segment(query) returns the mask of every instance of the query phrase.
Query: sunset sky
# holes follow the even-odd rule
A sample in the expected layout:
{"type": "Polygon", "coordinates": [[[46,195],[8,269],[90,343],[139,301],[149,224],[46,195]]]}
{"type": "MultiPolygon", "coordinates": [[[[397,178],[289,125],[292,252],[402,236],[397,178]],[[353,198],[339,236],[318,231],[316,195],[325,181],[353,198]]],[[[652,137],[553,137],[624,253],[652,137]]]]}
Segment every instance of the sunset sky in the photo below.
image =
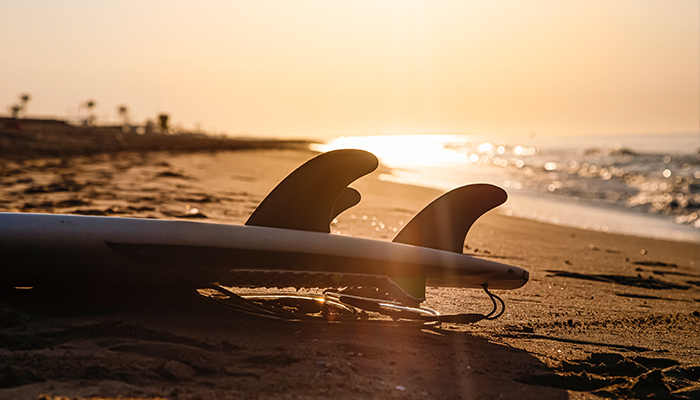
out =
{"type": "Polygon", "coordinates": [[[174,123],[190,130],[198,126],[209,132],[282,137],[315,137],[391,133],[480,133],[496,135],[557,134],[699,132],[700,127],[700,3],[696,0],[447,1],[371,0],[142,1],[3,0],[0,5],[0,114],[5,115],[21,93],[30,93],[29,116],[78,117],[80,104],[94,98],[99,122],[117,122],[117,106],[128,105],[133,123],[141,123],[161,112],[169,113],[174,123]]]}

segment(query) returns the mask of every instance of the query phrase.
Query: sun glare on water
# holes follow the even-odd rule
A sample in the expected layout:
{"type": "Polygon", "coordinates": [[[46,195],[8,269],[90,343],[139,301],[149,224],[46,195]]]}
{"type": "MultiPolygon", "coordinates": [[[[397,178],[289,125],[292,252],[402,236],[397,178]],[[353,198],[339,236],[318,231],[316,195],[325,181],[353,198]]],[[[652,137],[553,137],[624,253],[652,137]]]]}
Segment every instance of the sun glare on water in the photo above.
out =
{"type": "Polygon", "coordinates": [[[315,144],[311,146],[312,150],[325,152],[340,149],[359,149],[371,152],[377,156],[383,164],[390,167],[431,166],[470,163],[469,154],[463,151],[464,146],[469,140],[469,136],[459,135],[387,135],[385,136],[366,136],[344,137],[334,139],[324,144],[315,144]]]}

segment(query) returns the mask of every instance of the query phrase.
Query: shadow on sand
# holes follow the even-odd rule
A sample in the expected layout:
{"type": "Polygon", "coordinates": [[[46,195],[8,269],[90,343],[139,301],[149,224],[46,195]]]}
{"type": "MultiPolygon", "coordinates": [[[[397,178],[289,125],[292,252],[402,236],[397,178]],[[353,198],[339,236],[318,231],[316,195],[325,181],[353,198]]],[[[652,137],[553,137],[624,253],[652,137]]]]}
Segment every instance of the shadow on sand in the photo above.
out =
{"type": "Polygon", "coordinates": [[[0,395],[36,398],[40,393],[69,396],[161,396],[169,398],[187,398],[191,395],[255,398],[299,397],[304,398],[517,398],[560,399],[569,398],[566,390],[533,380],[533,376],[547,377],[555,373],[531,354],[444,326],[430,328],[422,325],[387,322],[344,324],[278,321],[240,313],[223,308],[200,296],[178,292],[91,291],[85,289],[48,292],[33,290],[5,292],[0,301],[0,349],[4,354],[0,362],[0,395]]]}

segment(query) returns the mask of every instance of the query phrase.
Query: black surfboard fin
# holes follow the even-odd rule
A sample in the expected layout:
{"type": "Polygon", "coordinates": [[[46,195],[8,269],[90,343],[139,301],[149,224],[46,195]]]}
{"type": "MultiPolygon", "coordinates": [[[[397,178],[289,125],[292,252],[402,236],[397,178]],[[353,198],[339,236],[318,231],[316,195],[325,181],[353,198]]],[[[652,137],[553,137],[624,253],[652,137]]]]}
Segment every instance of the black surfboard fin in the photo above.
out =
{"type": "Polygon", "coordinates": [[[466,236],[473,223],[482,215],[488,211],[504,203],[507,198],[507,193],[499,187],[488,184],[473,184],[457,188],[436,199],[417,214],[399,233],[392,242],[408,244],[453,252],[462,253],[466,236]]]}
{"type": "Polygon", "coordinates": [[[343,149],[328,152],[311,159],[291,173],[271,191],[247,220],[246,225],[280,228],[330,233],[330,222],[341,212],[359,202],[359,193],[353,189],[346,188],[351,182],[377,169],[378,159],[372,154],[363,150],[343,149]]]}

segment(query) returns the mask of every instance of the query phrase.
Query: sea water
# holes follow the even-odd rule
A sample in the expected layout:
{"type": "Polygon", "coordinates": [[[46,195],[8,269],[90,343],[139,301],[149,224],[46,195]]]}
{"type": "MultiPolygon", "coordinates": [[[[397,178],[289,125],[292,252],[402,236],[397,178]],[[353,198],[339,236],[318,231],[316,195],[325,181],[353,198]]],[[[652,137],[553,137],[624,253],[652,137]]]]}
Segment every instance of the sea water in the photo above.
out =
{"type": "Polygon", "coordinates": [[[379,176],[382,180],[446,190],[470,183],[484,182],[499,185],[508,191],[509,199],[499,210],[508,215],[579,228],[680,241],[700,242],[700,134],[652,134],[598,135],[534,138],[497,138],[478,135],[424,135],[344,137],[313,145],[313,149],[323,151],[341,148],[358,148],[373,152],[392,171],[379,176]]]}

